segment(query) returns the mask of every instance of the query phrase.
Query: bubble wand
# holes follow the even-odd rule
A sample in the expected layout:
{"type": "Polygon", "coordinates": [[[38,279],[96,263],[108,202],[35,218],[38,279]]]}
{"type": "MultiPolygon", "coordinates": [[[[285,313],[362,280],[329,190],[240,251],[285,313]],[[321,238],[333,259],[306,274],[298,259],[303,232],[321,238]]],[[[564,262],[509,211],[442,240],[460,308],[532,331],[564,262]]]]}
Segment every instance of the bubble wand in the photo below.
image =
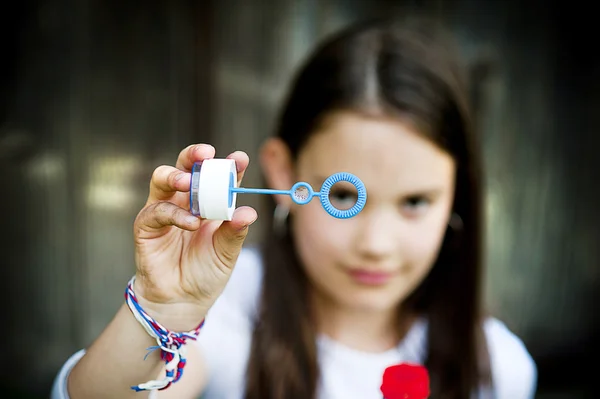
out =
{"type": "Polygon", "coordinates": [[[310,184],[303,182],[296,182],[290,190],[280,190],[257,188],[245,188],[237,186],[237,172],[234,160],[226,159],[211,159],[193,164],[191,177],[190,200],[190,209],[192,214],[208,219],[219,220],[231,220],[235,209],[237,194],[289,195],[294,203],[301,205],[305,205],[312,201],[315,197],[319,197],[322,206],[328,214],[339,219],[352,218],[362,211],[366,203],[367,195],[365,186],[359,178],[352,174],[345,172],[336,173],[328,177],[322,185],[319,191],[314,191],[310,184]],[[343,181],[351,184],[357,189],[357,201],[350,209],[342,210],[335,208],[329,200],[329,194],[333,185],[343,181]]]}

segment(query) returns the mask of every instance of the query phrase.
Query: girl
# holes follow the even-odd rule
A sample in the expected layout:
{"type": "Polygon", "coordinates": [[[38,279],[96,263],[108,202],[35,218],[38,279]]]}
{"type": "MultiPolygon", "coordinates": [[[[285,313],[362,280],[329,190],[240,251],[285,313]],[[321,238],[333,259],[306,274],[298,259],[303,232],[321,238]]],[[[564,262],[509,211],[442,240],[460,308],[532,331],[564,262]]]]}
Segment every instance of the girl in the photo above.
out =
{"type": "MultiPolygon", "coordinates": [[[[494,397],[512,399],[533,398],[537,370],[523,343],[498,320],[484,317],[480,308],[482,265],[482,218],[481,169],[462,72],[443,34],[423,24],[369,24],[346,30],[321,45],[298,74],[281,116],[277,136],[265,142],[260,159],[269,187],[284,190],[303,180],[318,188],[326,177],[338,171],[354,173],[364,182],[369,196],[364,210],[353,219],[341,220],[330,217],[316,200],[305,206],[295,206],[288,197],[276,198],[272,233],[261,248],[241,248],[250,225],[258,215],[249,207],[238,207],[231,223],[200,220],[187,211],[191,165],[216,155],[211,145],[194,145],[182,150],[175,166],[161,166],[153,173],[148,201],[135,220],[136,276],[134,290],[144,310],[171,331],[189,331],[207,316],[196,343],[187,343],[188,360],[182,379],[154,395],[160,398],[205,398],[295,399],[380,398],[381,377],[387,366],[405,361],[425,364],[431,376],[432,398],[494,397]]],[[[156,351],[143,361],[146,348],[154,343],[124,304],[107,328],[86,352],[77,353],[63,366],[54,386],[53,398],[141,397],[129,387],[160,376],[162,364],[156,351]]],[[[352,186],[335,185],[329,197],[336,208],[351,207],[356,196],[352,186]]],[[[249,162],[247,155],[237,151],[229,156],[236,160],[240,181],[249,162]]]]}

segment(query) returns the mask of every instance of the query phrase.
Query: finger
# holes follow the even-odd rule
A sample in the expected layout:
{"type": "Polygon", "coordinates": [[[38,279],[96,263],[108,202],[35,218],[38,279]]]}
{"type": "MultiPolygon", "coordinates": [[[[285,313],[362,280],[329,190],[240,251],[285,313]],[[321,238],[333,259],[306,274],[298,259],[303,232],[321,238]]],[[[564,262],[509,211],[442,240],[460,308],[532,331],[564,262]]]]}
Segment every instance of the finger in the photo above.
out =
{"type": "Polygon", "coordinates": [[[155,169],[151,178],[149,194],[147,204],[170,199],[176,192],[189,192],[190,188],[190,180],[191,174],[182,171],[174,167],[166,165],[162,165],[155,169]]]}
{"type": "Polygon", "coordinates": [[[223,222],[215,232],[213,238],[214,247],[217,255],[224,265],[231,268],[234,266],[248,232],[248,228],[258,217],[257,213],[253,208],[246,206],[242,206],[235,210],[232,220],[227,222],[223,222]]]}
{"type": "Polygon", "coordinates": [[[244,176],[246,170],[249,164],[249,156],[245,152],[241,151],[236,151],[226,157],[228,159],[233,159],[236,164],[237,174],[237,178],[238,186],[240,186],[244,176]]]}
{"type": "Polygon", "coordinates": [[[182,150],[179,155],[176,164],[176,168],[187,172],[191,172],[193,164],[208,159],[214,158],[215,154],[215,148],[208,144],[194,144],[196,145],[191,145],[182,150]]]}
{"type": "Polygon", "coordinates": [[[158,202],[146,208],[141,212],[136,221],[136,229],[141,231],[150,233],[158,231],[169,226],[175,226],[184,230],[193,231],[197,230],[200,225],[200,220],[182,208],[172,203],[163,201],[164,202],[158,202]]]}

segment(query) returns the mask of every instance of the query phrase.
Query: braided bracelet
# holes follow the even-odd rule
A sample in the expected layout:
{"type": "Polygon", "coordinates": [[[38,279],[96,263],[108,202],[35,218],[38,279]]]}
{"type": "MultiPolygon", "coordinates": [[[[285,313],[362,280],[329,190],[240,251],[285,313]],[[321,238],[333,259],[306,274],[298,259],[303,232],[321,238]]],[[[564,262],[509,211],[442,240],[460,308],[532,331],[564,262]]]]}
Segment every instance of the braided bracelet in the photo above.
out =
{"type": "Polygon", "coordinates": [[[136,391],[153,390],[162,390],[168,388],[171,384],[176,382],[181,378],[186,362],[186,353],[184,345],[188,339],[192,340],[196,340],[204,323],[204,319],[197,328],[192,331],[186,332],[172,332],[168,330],[146,313],[140,305],[134,292],[133,287],[135,280],[135,275],[129,282],[125,291],[125,298],[128,306],[134,316],[150,336],[156,339],[158,345],[153,347],[148,348],[149,352],[144,359],[154,350],[161,348],[161,359],[165,361],[166,365],[166,377],[162,380],[151,380],[130,388],[136,391]]]}

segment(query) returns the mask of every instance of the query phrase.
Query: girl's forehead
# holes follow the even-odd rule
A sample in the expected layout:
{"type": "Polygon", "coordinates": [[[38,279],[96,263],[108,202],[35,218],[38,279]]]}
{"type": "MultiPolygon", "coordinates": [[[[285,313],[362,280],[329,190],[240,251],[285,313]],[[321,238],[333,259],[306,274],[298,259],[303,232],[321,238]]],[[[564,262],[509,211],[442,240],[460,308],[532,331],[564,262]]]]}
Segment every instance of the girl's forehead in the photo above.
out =
{"type": "Polygon", "coordinates": [[[390,184],[401,183],[406,184],[427,184],[440,183],[451,177],[454,166],[451,156],[424,137],[398,121],[389,119],[365,117],[350,113],[342,113],[332,116],[310,139],[300,155],[299,162],[300,170],[322,174],[329,174],[341,171],[353,173],[363,179],[374,179],[384,176],[390,180],[390,184]]]}

